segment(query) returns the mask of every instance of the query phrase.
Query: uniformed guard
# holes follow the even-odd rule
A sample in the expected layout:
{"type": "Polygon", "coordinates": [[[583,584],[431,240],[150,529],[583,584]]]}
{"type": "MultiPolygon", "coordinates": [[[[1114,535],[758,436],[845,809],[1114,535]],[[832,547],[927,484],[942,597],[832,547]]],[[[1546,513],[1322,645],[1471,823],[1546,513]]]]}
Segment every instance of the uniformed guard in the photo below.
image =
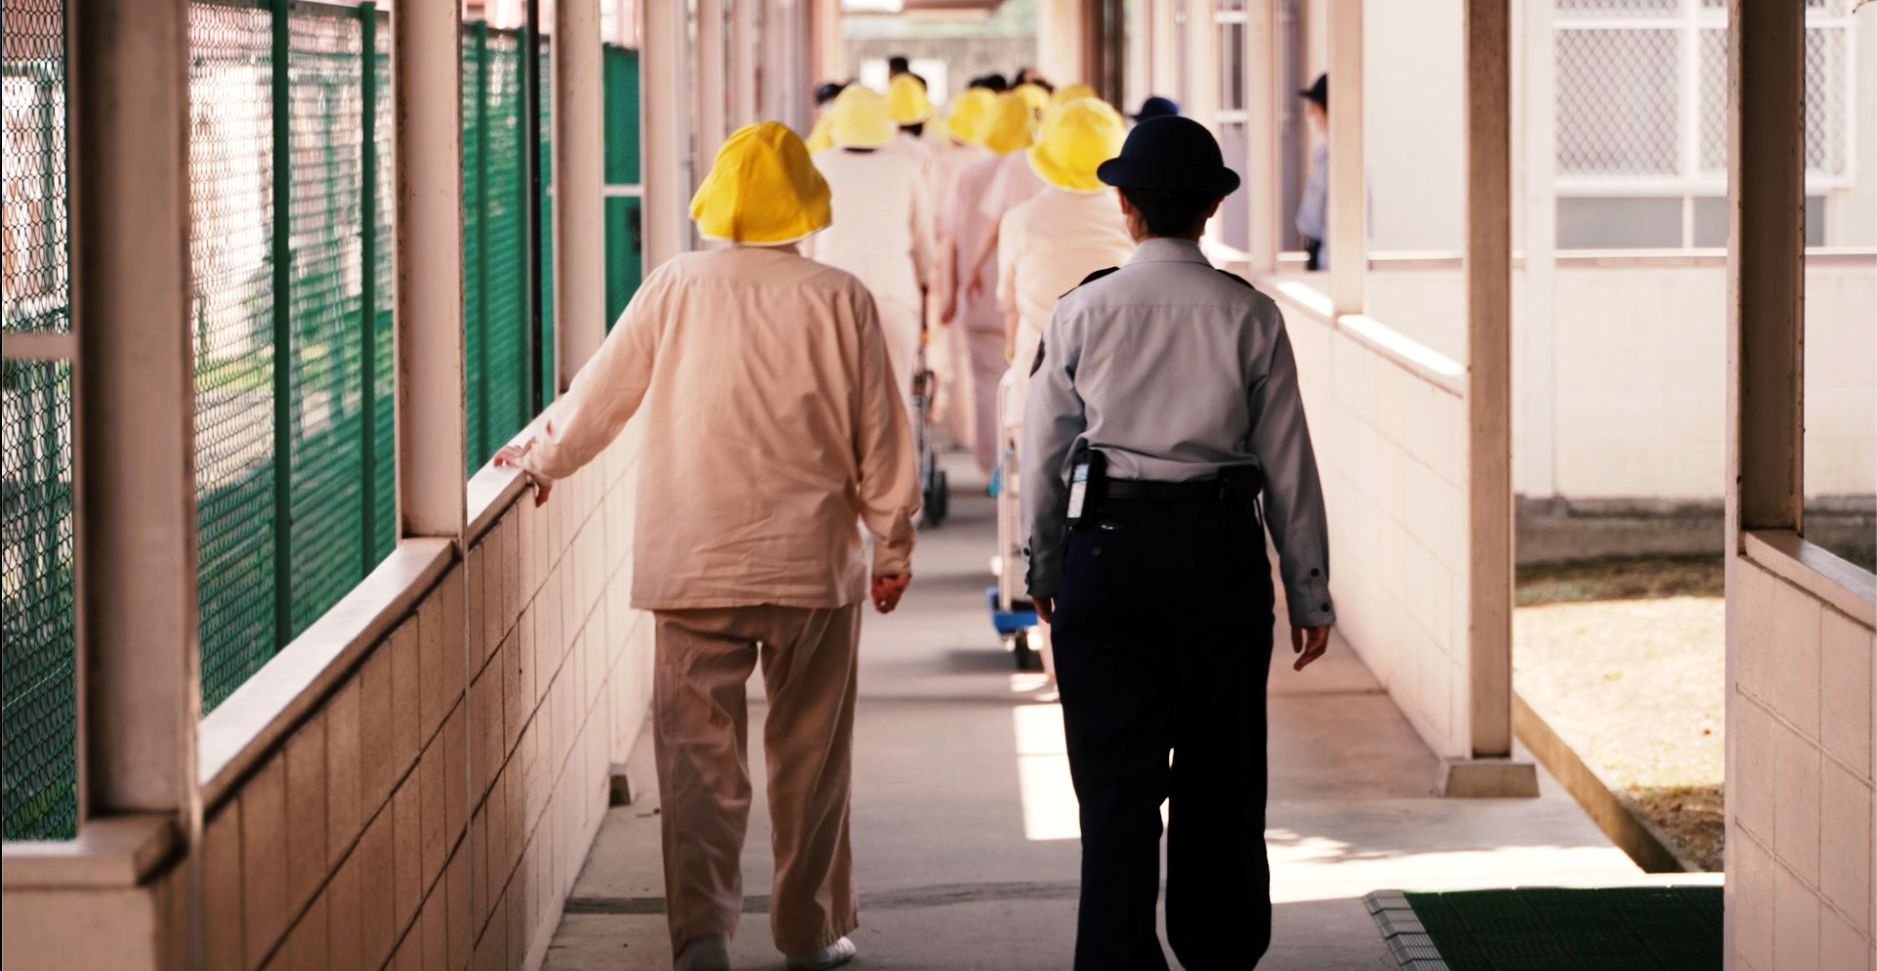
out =
{"type": "Polygon", "coordinates": [[[1239,183],[1207,129],[1188,118],[1166,117],[1142,122],[1098,175],[1116,188],[1139,249],[1122,268],[1096,273],[1058,303],[1048,326],[1026,406],[1022,495],[1030,553],[1028,589],[1053,633],[1069,760],[1080,809],[1083,855],[1075,969],[1166,969],[1156,927],[1162,802],[1170,800],[1166,923],[1173,952],[1186,969],[1248,968],[1270,944],[1271,908],[1264,831],[1266,792],[1266,685],[1273,639],[1274,592],[1263,546],[1267,526],[1278,551],[1298,671],[1324,654],[1334,614],[1328,591],[1328,546],[1321,489],[1286,330],[1273,300],[1206,261],[1197,243],[1206,222],[1239,183]]]}

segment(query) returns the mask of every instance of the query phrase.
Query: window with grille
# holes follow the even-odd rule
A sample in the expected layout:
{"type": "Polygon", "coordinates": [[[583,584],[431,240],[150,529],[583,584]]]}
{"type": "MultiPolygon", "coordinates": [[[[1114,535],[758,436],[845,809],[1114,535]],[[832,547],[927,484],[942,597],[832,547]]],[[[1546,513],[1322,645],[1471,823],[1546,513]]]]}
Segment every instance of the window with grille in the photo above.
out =
{"type": "MultiPolygon", "coordinates": [[[[1727,49],[1725,0],[1556,0],[1556,172],[1561,193],[1714,192],[1724,187],[1727,147],[1726,120],[1727,49]]],[[[1807,0],[1805,138],[1809,188],[1814,191],[1846,185],[1852,179],[1853,55],[1851,0],[1807,0]]]]}

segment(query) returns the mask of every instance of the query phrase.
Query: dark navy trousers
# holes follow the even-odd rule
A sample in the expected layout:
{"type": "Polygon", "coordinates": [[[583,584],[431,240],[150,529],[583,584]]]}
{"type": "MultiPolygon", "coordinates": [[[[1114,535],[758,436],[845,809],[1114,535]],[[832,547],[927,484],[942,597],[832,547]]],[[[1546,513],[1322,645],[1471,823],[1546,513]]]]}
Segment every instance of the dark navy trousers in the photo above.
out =
{"type": "Polygon", "coordinates": [[[1273,594],[1261,526],[1250,502],[1162,504],[1110,501],[1094,521],[1071,529],[1052,635],[1069,761],[1079,803],[1083,850],[1075,971],[1161,971],[1168,967],[1156,930],[1162,802],[1168,800],[1166,922],[1170,947],[1186,971],[1253,968],[1268,947],[1271,930],[1269,871],[1264,842],[1266,795],[1266,683],[1272,648],[1273,594]]]}

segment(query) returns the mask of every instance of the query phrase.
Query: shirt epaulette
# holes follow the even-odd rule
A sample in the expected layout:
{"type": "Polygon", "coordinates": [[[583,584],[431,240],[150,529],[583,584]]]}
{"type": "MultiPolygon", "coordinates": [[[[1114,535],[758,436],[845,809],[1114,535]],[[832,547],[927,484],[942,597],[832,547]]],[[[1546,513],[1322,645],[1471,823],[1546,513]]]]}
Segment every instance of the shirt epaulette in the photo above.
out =
{"type": "Polygon", "coordinates": [[[1248,289],[1256,289],[1252,283],[1243,277],[1239,275],[1223,269],[1219,269],[1215,268],[1216,272],[1224,276],[1233,282],[1248,289]]]}
{"type": "Polygon", "coordinates": [[[1095,271],[1086,276],[1077,286],[1064,294],[1065,297],[1076,289],[1115,273],[1119,271],[1120,267],[1110,267],[1095,271]]]}

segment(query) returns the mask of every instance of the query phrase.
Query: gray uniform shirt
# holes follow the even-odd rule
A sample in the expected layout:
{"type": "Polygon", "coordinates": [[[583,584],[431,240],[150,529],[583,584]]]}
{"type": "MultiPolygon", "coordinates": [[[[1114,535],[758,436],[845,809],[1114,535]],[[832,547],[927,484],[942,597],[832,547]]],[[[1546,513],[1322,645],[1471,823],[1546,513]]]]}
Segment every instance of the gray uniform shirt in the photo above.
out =
{"type": "Polygon", "coordinates": [[[1062,580],[1070,456],[1079,441],[1105,453],[1109,478],[1170,481],[1215,477],[1230,467],[1255,466],[1264,478],[1263,512],[1277,551],[1291,623],[1312,626],[1332,623],[1326,521],[1319,477],[1298,388],[1295,362],[1280,311],[1269,297],[1213,268],[1194,241],[1156,238],[1144,241],[1126,267],[1071,291],[1058,302],[1046,331],[1042,364],[1031,380],[1023,428],[1022,519],[1031,556],[1029,586],[1032,596],[1055,596],[1062,580]]]}

